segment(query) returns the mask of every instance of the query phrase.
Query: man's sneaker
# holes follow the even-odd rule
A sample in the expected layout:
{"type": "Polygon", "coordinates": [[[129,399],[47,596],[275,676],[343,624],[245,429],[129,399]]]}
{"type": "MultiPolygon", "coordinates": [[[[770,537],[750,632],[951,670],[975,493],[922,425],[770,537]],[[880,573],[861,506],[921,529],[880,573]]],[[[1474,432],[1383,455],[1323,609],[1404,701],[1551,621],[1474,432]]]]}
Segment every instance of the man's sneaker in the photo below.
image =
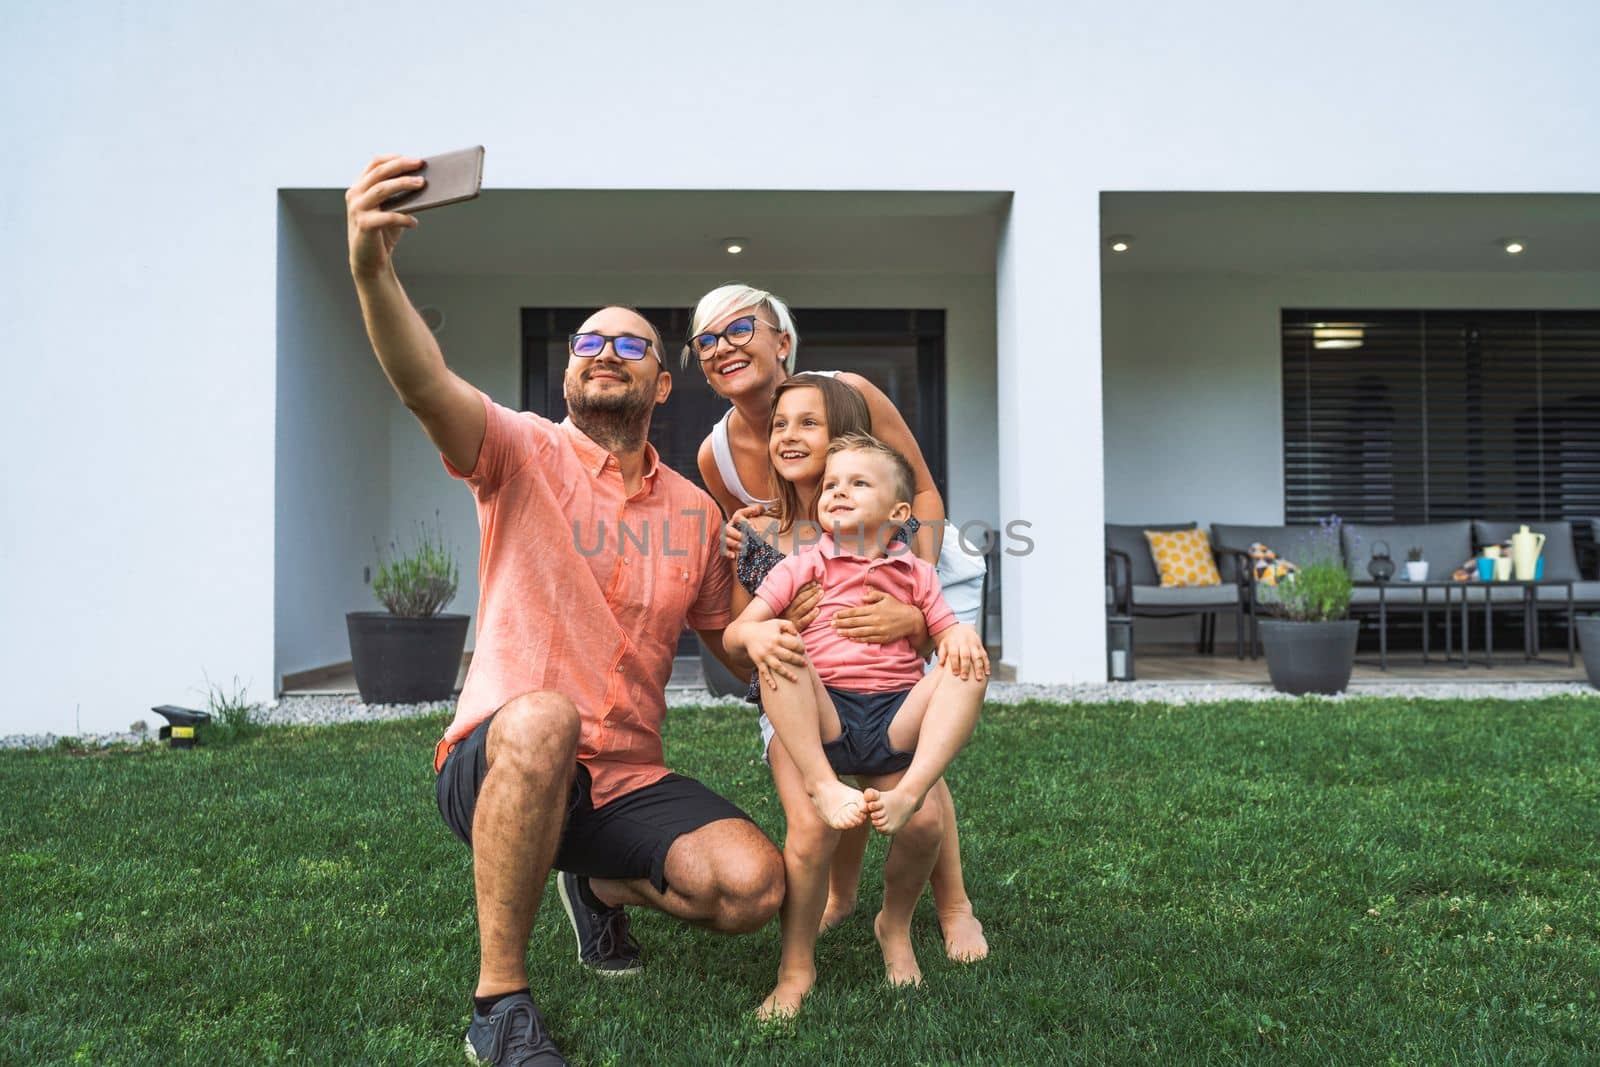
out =
{"type": "Polygon", "coordinates": [[[566,1067],[567,1062],[555,1044],[530,996],[524,993],[502,998],[485,1017],[474,1011],[471,1024],[466,1035],[466,1051],[469,1062],[517,1067],[566,1067]]]}
{"type": "Polygon", "coordinates": [[[629,921],[623,908],[606,906],[591,890],[588,879],[566,872],[558,872],[558,891],[577,938],[579,961],[596,972],[607,977],[629,976],[640,973],[644,966],[640,948],[629,932],[629,921]]]}

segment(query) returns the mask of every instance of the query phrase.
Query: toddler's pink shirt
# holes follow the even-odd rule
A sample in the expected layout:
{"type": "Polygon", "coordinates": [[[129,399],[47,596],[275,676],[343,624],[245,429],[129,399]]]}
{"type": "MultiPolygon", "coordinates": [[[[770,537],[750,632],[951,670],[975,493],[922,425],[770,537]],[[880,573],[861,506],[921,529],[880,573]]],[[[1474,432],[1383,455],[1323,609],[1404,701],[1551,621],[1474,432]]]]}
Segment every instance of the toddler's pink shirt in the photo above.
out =
{"type": "Polygon", "coordinates": [[[880,645],[851,640],[832,628],[831,619],[842,608],[860,606],[869,586],[923,610],[929,635],[936,636],[958,621],[942,596],[935,568],[908,551],[871,560],[838,548],[830,535],[825,535],[813,550],[792,554],[775,565],[755,593],[777,614],[781,614],[801,587],[814,580],[822,585],[823,595],[818,615],[802,634],[808,658],[825,685],[853,692],[884,692],[908,690],[924,675],[923,659],[907,638],[880,645]]]}

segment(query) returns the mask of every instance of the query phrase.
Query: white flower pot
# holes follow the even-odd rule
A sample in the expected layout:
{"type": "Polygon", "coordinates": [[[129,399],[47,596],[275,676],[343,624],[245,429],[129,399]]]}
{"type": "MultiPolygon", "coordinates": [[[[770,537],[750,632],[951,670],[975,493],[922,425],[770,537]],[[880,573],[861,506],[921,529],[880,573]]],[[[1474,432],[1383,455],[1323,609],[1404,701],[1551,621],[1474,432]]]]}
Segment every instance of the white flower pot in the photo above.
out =
{"type": "Polygon", "coordinates": [[[1405,566],[1408,579],[1415,582],[1425,582],[1428,576],[1429,568],[1429,562],[1425,561],[1406,561],[1405,566]]]}

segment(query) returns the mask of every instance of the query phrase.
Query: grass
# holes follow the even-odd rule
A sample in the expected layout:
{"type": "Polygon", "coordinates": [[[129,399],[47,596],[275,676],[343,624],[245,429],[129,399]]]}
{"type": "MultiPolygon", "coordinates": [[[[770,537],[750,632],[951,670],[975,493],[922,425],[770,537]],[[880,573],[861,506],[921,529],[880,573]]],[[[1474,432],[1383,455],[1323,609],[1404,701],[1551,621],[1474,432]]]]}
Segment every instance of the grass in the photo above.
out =
{"type": "MultiPolygon", "coordinates": [[[[581,971],[555,894],[542,907],[530,947],[536,994],[574,1063],[708,1063],[1419,1062],[1593,1062],[1600,1053],[1600,700],[1566,698],[1526,703],[1305,702],[1192,707],[1031,705],[992,709],[952,775],[972,893],[995,954],[966,968],[945,963],[927,900],[917,922],[926,986],[903,994],[884,988],[867,907],[820,943],[821,985],[792,1029],[760,1030],[749,1012],[770,987],[777,959],[777,929],[728,940],[645,914],[635,924],[652,964],[641,980],[606,984],[581,971]]],[[[437,818],[428,761],[443,718],[385,724],[271,729],[177,753],[164,748],[0,754],[7,817],[1,824],[0,1063],[457,1063],[476,962],[469,857],[437,818]]],[[[782,821],[747,713],[723,708],[671,713],[668,759],[734,797],[775,837],[782,821]]],[[[873,846],[862,900],[877,894],[881,846],[873,846]]]]}

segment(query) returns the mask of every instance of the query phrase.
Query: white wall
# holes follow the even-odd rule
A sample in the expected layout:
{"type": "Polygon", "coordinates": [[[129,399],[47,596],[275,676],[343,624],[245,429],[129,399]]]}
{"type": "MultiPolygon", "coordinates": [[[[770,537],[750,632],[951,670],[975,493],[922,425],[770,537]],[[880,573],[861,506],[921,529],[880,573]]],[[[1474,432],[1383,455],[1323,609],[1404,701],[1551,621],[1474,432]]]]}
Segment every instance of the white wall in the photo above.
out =
{"type": "Polygon", "coordinates": [[[343,234],[321,217],[303,215],[283,206],[280,216],[277,364],[275,618],[274,686],[283,676],[349,659],[344,612],[377,609],[363,578],[363,567],[377,567],[376,547],[390,540],[390,406],[399,406],[370,349],[348,272],[343,234]]]}
{"type": "Polygon", "coordinates": [[[1009,573],[1004,633],[1027,681],[1094,679],[1102,671],[1098,197],[1100,190],[1595,191],[1600,173],[1600,76],[1589,56],[1599,17],[1590,4],[1527,10],[1491,3],[1186,4],[808,4],[803,9],[710,5],[547,5],[499,0],[440,23],[436,6],[410,0],[377,9],[288,2],[262,13],[195,1],[166,4],[35,5],[9,19],[0,47],[0,127],[14,163],[0,208],[0,303],[9,386],[0,450],[7,458],[0,663],[9,684],[0,732],[71,728],[78,704],[84,729],[116,728],[210,675],[242,677],[264,696],[273,676],[277,189],[345,187],[374,152],[482,142],[496,153],[492,184],[505,188],[981,189],[1015,191],[997,272],[1001,513],[1035,520],[1039,549],[1009,573]],[[686,72],[685,59],[732,31],[762,45],[726,77],[686,72]],[[424,26],[428,94],[415,94],[415,59],[375,44],[386,28],[424,26]],[[627,49],[629,77],[596,76],[595,46],[627,49]],[[773,137],[736,159],[720,148],[753,124],[773,137]]]}
{"type": "Polygon", "coordinates": [[[1107,522],[1173,521],[1277,523],[1283,521],[1282,359],[1280,313],[1283,308],[1420,309],[1474,308],[1541,309],[1600,308],[1600,274],[1316,273],[1276,275],[1107,275],[1103,282],[1105,453],[1105,503],[1107,522]]]}

